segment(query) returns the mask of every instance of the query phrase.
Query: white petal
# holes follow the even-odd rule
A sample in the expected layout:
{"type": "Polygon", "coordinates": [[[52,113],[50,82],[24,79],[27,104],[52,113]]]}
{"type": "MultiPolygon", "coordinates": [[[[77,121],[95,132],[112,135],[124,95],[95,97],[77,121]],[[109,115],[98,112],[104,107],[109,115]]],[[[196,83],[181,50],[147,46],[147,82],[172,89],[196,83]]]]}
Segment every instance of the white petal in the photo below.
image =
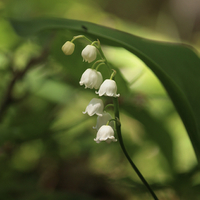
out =
{"type": "Polygon", "coordinates": [[[111,141],[115,142],[118,140],[116,139],[115,139],[114,135],[114,131],[112,127],[108,125],[102,125],[104,126],[100,126],[102,127],[98,130],[96,138],[93,140],[96,141],[98,143],[102,141],[106,141],[108,143],[113,142],[111,141]]]}
{"type": "Polygon", "coordinates": [[[117,90],[117,86],[115,81],[114,80],[106,79],[101,85],[98,92],[95,92],[100,95],[98,96],[104,96],[102,95],[114,97],[119,97],[119,94],[116,94],[117,90]]]}
{"type": "Polygon", "coordinates": [[[92,88],[98,89],[100,84],[101,84],[103,79],[101,73],[97,71],[94,69],[88,68],[90,69],[88,69],[82,74],[81,79],[79,82],[80,85],[85,85],[85,88],[87,88],[94,89],[92,88]]]}
{"type": "Polygon", "coordinates": [[[88,62],[89,63],[95,60],[97,55],[96,47],[92,45],[87,45],[82,51],[81,55],[82,55],[84,61],[88,62]]]}
{"type": "Polygon", "coordinates": [[[95,114],[99,115],[97,116],[102,116],[103,111],[104,107],[103,101],[102,100],[97,98],[93,98],[89,103],[88,105],[83,113],[84,114],[88,113],[89,116],[93,116],[95,114]]]}

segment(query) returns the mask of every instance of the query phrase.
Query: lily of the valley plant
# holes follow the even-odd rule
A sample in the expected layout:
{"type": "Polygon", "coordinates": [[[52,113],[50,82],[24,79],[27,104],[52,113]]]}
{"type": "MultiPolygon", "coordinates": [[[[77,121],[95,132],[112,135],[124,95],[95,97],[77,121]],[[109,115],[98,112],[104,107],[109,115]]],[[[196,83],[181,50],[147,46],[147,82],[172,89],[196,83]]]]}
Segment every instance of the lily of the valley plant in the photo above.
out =
{"type": "MultiPolygon", "coordinates": [[[[100,41],[95,41],[83,48],[81,55],[84,61],[90,63],[96,60],[94,63],[92,67],[85,70],[80,79],[79,84],[85,86],[85,88],[94,89],[99,90],[95,92],[100,96],[98,97],[104,96],[113,97],[115,98],[121,96],[117,92],[117,84],[113,79],[116,72],[109,68],[110,72],[111,70],[110,79],[103,80],[102,74],[98,70],[99,66],[104,64],[109,67],[106,58],[101,50],[100,41]],[[101,59],[96,61],[98,51],[100,53],[101,59]]],[[[113,121],[109,122],[112,118],[110,114],[104,111],[104,106],[103,101],[99,98],[93,98],[88,105],[83,113],[86,114],[86,113],[90,116],[97,115],[97,123],[95,128],[97,131],[97,136],[94,140],[98,143],[104,141],[108,143],[117,141],[114,136],[114,131],[115,133],[113,121]]],[[[62,51],[67,55],[71,55],[75,49],[74,40],[86,36],[76,36],[71,41],[67,41],[62,47],[62,51]]]]}
{"type": "Polygon", "coordinates": [[[118,141],[117,140],[114,135],[117,133],[119,143],[126,157],[137,174],[143,183],[147,188],[154,199],[159,200],[149,185],[135,165],[128,154],[125,147],[122,139],[121,130],[121,126],[119,112],[119,107],[118,98],[121,94],[117,94],[117,84],[114,79],[116,71],[111,68],[101,48],[99,40],[93,42],[83,35],[73,37],[72,41],[68,41],[62,46],[62,50],[66,55],[70,55],[74,52],[75,46],[74,41],[80,38],[85,38],[89,43],[82,51],[81,55],[84,61],[90,63],[94,62],[91,68],[88,68],[82,75],[79,83],[81,86],[84,85],[86,90],[86,88],[98,90],[94,92],[100,97],[98,98],[94,97],[89,103],[85,110],[82,114],[87,114],[90,116],[97,115],[97,122],[95,127],[93,127],[97,132],[96,138],[93,140],[97,143],[104,142],[109,143],[118,141]],[[101,98],[102,96],[106,96],[108,98],[112,98],[113,102],[112,106],[114,107],[114,118],[107,112],[104,110],[111,105],[104,106],[103,102],[101,98]],[[103,80],[102,74],[97,70],[101,65],[105,65],[109,69],[110,73],[110,79],[103,80]],[[96,61],[97,57],[97,54],[99,54],[100,59],[96,61]]]}

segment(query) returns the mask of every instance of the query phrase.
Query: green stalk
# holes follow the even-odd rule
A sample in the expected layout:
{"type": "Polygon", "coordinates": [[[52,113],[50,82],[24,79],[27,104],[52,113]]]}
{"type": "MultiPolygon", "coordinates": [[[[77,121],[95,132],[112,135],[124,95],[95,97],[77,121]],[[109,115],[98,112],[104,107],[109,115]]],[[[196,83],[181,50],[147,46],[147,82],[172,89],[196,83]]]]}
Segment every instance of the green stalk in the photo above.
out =
{"type": "Polygon", "coordinates": [[[133,162],[130,157],[124,145],[122,136],[121,131],[121,125],[119,119],[119,107],[118,98],[113,97],[114,110],[115,116],[117,122],[116,123],[116,130],[118,137],[119,142],[122,150],[127,159],[138,176],[149,191],[152,196],[154,199],[155,200],[159,200],[156,195],[153,191],[148,183],[143,176],[139,170],[133,162]]]}
{"type": "MultiPolygon", "coordinates": [[[[119,109],[118,98],[113,97],[114,111],[115,112],[116,130],[118,137],[118,138],[121,148],[127,159],[143,183],[147,188],[154,199],[154,200],[158,200],[157,196],[155,194],[143,176],[131,159],[128,153],[127,152],[123,142],[123,139],[121,133],[121,126],[119,118],[119,109]]],[[[116,71],[111,69],[111,68],[102,50],[100,45],[100,41],[98,40],[93,42],[83,35],[79,35],[74,37],[71,42],[72,42],[77,39],[81,38],[85,38],[87,40],[91,43],[91,45],[95,46],[99,51],[100,55],[104,62],[104,63],[101,64],[106,64],[110,71],[114,73],[111,74],[111,80],[113,79],[116,73],[116,71]]],[[[93,66],[94,67],[95,63],[93,66]]],[[[98,66],[99,68],[99,65],[98,66]]]]}

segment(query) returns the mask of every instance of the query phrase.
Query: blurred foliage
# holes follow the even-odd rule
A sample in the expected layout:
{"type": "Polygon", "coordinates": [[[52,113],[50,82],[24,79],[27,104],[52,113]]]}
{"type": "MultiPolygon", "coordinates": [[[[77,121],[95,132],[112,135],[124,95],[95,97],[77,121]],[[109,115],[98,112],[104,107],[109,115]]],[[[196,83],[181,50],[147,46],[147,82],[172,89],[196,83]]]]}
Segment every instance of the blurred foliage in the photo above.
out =
{"type": "MultiPolygon", "coordinates": [[[[149,1],[134,1],[131,6],[127,0],[123,2],[124,9],[120,8],[121,2],[80,0],[71,1],[67,0],[47,1],[29,0],[5,0],[0,2],[0,74],[1,78],[0,85],[1,110],[0,115],[0,195],[0,199],[6,200],[17,199],[23,200],[56,199],[89,199],[114,199],[150,199],[149,195],[123,155],[118,143],[113,143],[109,145],[105,143],[96,144],[93,140],[96,133],[92,128],[96,122],[96,118],[86,116],[82,114],[89,101],[95,96],[94,90],[86,90],[78,84],[81,75],[90,65],[83,62],[80,53],[84,46],[83,41],[76,41],[76,50],[72,56],[66,57],[61,50],[63,43],[73,37],[73,33],[65,30],[45,31],[28,38],[18,37],[6,18],[23,19],[34,17],[62,17],[89,21],[115,28],[149,38],[155,38],[161,40],[169,40],[168,34],[163,35],[140,25],[148,24],[151,29],[156,19],[160,19],[163,15],[158,16],[161,6],[160,1],[152,1],[151,8],[149,1]],[[141,18],[140,14],[128,16],[128,13],[134,13],[132,7],[136,12],[142,10],[146,15],[141,18]],[[16,75],[16,78],[11,93],[8,92],[16,75]],[[39,61],[35,62],[42,54],[47,49],[39,61]],[[17,73],[25,70],[23,76],[17,73]],[[127,8],[127,12],[120,13],[127,8]],[[9,93],[11,98],[7,98],[9,93]]],[[[121,96],[120,101],[122,132],[126,147],[132,158],[145,177],[151,185],[160,199],[169,199],[198,200],[200,196],[199,190],[200,178],[194,151],[182,122],[164,88],[155,76],[140,59],[121,48],[103,46],[104,51],[109,61],[118,71],[118,83],[121,96]]],[[[108,75],[106,69],[99,68],[105,79],[108,75]]],[[[168,30],[178,32],[171,23],[168,30]]],[[[180,40],[176,34],[170,41],[180,40]]],[[[109,103],[107,98],[103,98],[105,102],[109,103]]],[[[109,109],[110,113],[113,114],[113,110],[109,109]]],[[[195,48],[199,43],[195,43],[195,48]]]]}

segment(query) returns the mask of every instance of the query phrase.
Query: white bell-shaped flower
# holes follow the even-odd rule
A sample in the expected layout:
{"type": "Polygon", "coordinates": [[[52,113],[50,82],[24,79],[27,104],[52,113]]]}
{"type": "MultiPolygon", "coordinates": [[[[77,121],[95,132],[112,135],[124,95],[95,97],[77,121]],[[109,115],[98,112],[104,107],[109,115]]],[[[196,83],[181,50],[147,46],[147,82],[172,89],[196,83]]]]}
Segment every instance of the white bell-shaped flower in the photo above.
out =
{"type": "MultiPolygon", "coordinates": [[[[101,126],[106,125],[108,121],[112,119],[112,117],[109,113],[104,111],[102,114],[102,116],[99,115],[97,118],[97,122],[95,127],[92,128],[95,129],[98,131],[101,126]]],[[[112,128],[114,129],[114,122],[112,121],[109,123],[112,128]]]]}
{"type": "Polygon", "coordinates": [[[75,47],[74,43],[73,43],[69,41],[67,41],[62,47],[62,51],[63,51],[65,55],[71,55],[74,51],[75,47]]]}
{"type": "Polygon", "coordinates": [[[100,86],[103,80],[103,78],[100,72],[94,69],[89,68],[82,74],[81,79],[79,83],[81,85],[85,85],[85,88],[87,88],[94,89],[92,88],[98,89],[100,86]]]}
{"type": "Polygon", "coordinates": [[[98,130],[96,138],[93,140],[97,142],[95,143],[101,143],[99,142],[104,141],[108,143],[115,142],[118,140],[116,139],[115,139],[114,135],[114,131],[112,127],[108,125],[102,125],[104,126],[100,126],[102,127],[98,130]]]}
{"type": "Polygon", "coordinates": [[[121,94],[117,94],[117,86],[115,81],[110,79],[106,79],[101,85],[98,92],[95,93],[100,95],[98,96],[104,96],[102,95],[113,97],[119,97],[120,95],[121,94]]]}
{"type": "Polygon", "coordinates": [[[95,46],[91,45],[87,45],[82,51],[81,56],[82,54],[83,60],[84,61],[85,61],[89,63],[90,63],[96,59],[97,55],[97,50],[95,46]]]}
{"type": "Polygon", "coordinates": [[[93,116],[95,114],[99,116],[102,116],[104,107],[103,101],[102,100],[97,98],[93,98],[89,103],[87,107],[86,108],[85,112],[82,113],[85,114],[87,113],[89,116],[93,116]]]}

